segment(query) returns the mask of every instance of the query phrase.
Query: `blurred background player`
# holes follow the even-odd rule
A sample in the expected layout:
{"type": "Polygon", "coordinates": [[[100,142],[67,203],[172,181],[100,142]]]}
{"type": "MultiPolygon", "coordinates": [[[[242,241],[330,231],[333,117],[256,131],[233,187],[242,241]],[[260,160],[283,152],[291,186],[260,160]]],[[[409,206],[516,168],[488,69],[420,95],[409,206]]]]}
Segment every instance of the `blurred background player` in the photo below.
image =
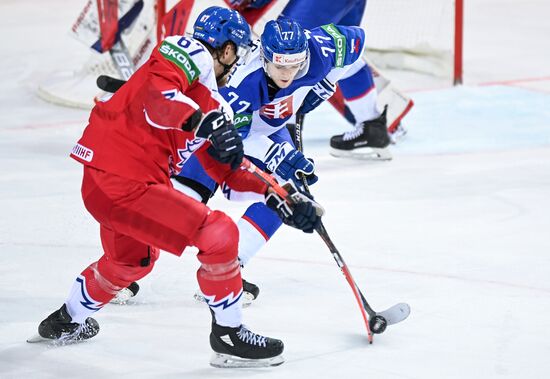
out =
{"type": "Polygon", "coordinates": [[[108,100],[98,103],[92,110],[89,123],[70,156],[84,165],[82,195],[86,208],[100,224],[100,233],[104,254],[99,260],[89,265],[77,278],[68,298],[62,306],[39,324],[38,336],[28,341],[52,340],[66,342],[86,340],[99,333],[99,325],[91,316],[112,299],[119,290],[150,273],[161,249],[180,256],[187,245],[197,246],[201,265],[197,273],[198,282],[212,313],[211,346],[216,353],[211,363],[216,366],[261,366],[282,364],[283,341],[255,334],[242,325],[241,316],[242,282],[237,258],[238,230],[232,220],[221,211],[212,211],[203,204],[172,188],[170,178],[194,153],[210,176],[240,191],[251,191],[266,197],[288,224],[311,233],[319,219],[312,202],[306,197],[292,208],[285,207],[286,203],[269,192],[267,186],[248,171],[239,169],[243,156],[242,141],[223,109],[223,102],[218,93],[218,85],[223,85],[231,68],[250,47],[250,27],[236,11],[214,6],[204,11],[195,22],[195,39],[181,36],[168,37],[158,45],[147,62],[108,100]]]}

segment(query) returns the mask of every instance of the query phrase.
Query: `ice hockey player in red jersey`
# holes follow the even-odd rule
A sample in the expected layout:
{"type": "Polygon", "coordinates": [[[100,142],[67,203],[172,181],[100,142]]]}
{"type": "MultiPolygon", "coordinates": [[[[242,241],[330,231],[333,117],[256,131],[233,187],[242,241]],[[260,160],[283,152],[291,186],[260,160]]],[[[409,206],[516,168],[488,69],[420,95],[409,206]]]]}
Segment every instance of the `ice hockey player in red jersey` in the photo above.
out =
{"type": "MultiPolygon", "coordinates": [[[[82,196],[86,208],[99,223],[103,255],[83,270],[74,283],[68,298],[62,306],[39,324],[37,337],[29,340],[79,341],[94,337],[99,331],[99,324],[90,316],[108,303],[118,291],[151,272],[161,250],[180,256],[187,246],[197,246],[201,265],[197,273],[198,283],[207,300],[213,317],[210,344],[215,353],[211,365],[242,367],[282,364],[283,341],[255,334],[242,325],[241,314],[242,281],[237,257],[238,229],[232,220],[221,211],[213,211],[203,204],[172,188],[169,175],[177,173],[188,158],[194,153],[215,180],[227,183],[236,190],[268,194],[268,187],[249,172],[240,168],[243,157],[242,141],[231,122],[231,109],[218,94],[218,85],[223,85],[231,68],[246,52],[250,45],[250,28],[237,11],[213,6],[202,12],[195,22],[193,38],[182,36],[172,36],[159,43],[149,59],[110,99],[97,104],[91,112],[88,125],[70,156],[84,165],[82,196]]],[[[319,221],[312,202],[306,199],[281,216],[288,224],[311,233],[319,221]]]]}

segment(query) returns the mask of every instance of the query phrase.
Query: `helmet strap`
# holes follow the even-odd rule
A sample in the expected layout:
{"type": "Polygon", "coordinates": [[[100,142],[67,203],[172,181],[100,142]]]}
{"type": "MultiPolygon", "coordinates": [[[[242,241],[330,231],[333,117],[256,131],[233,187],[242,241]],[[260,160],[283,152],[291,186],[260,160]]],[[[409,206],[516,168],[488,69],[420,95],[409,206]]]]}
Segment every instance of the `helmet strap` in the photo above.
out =
{"type": "Polygon", "coordinates": [[[223,70],[221,74],[216,77],[217,81],[221,80],[225,75],[229,73],[237,62],[238,62],[239,58],[238,55],[236,58],[232,63],[228,64],[226,64],[220,61],[220,57],[224,52],[226,48],[228,45],[232,45],[236,53],[237,50],[236,45],[231,41],[226,41],[222,46],[214,50],[215,52],[216,57],[215,57],[218,63],[223,66],[223,70]]]}
{"type": "Polygon", "coordinates": [[[226,64],[220,61],[219,56],[219,54],[216,58],[217,62],[221,65],[222,65],[224,69],[223,70],[221,74],[216,77],[217,82],[218,81],[231,71],[231,70],[238,61],[239,59],[239,57],[238,57],[230,64],[226,64]]]}

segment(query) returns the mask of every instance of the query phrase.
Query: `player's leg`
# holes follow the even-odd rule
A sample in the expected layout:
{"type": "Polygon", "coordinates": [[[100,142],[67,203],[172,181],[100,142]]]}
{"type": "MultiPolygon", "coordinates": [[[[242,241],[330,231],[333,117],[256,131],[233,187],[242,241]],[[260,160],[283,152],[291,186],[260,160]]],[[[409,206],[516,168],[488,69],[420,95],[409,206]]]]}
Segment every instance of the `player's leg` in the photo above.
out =
{"type": "MultiPolygon", "coordinates": [[[[398,140],[406,134],[405,129],[401,126],[401,121],[411,109],[414,104],[412,100],[405,94],[393,85],[390,79],[385,75],[371,62],[367,59],[368,68],[374,80],[377,93],[377,103],[379,108],[382,109],[387,106],[387,128],[391,138],[394,142],[398,140]]],[[[354,7],[335,24],[350,26],[356,26],[361,24],[365,12],[366,0],[356,0],[354,7]]],[[[368,24],[367,26],[367,35],[368,33],[368,24]]]]}
{"type": "MultiPolygon", "coordinates": [[[[176,177],[171,179],[175,189],[206,204],[215,192],[218,186],[216,182],[211,178],[207,174],[196,157],[191,156],[184,165],[181,171],[176,177]]],[[[259,295],[259,288],[254,284],[242,279],[243,293],[243,305],[247,306],[259,295]]],[[[122,291],[117,294],[117,300],[120,296],[121,302],[125,302],[125,295],[134,294],[129,288],[122,291]]],[[[200,290],[193,296],[199,301],[206,301],[200,290]]],[[[231,189],[222,190],[226,196],[231,200],[231,189]]]]}
{"type": "Polygon", "coordinates": [[[391,159],[391,154],[387,148],[390,143],[390,139],[388,135],[386,121],[386,111],[380,112],[377,106],[377,94],[372,73],[368,65],[362,60],[358,60],[338,83],[347,105],[351,111],[356,121],[355,129],[346,133],[332,137],[330,142],[332,155],[342,157],[351,157],[375,159],[391,159]]]}
{"type": "MultiPolygon", "coordinates": [[[[241,218],[237,222],[239,232],[238,251],[238,256],[241,266],[246,265],[250,259],[260,251],[279,228],[282,224],[280,217],[262,202],[253,202],[247,209],[241,218]]],[[[259,296],[259,287],[255,284],[242,279],[243,291],[243,306],[247,306],[259,296]]],[[[231,200],[248,201],[253,200],[258,197],[248,194],[236,192],[224,185],[221,190],[227,198],[231,200]]],[[[260,168],[265,169],[265,164],[259,160],[251,157],[246,157],[260,168]]],[[[198,301],[205,301],[205,297],[201,292],[197,292],[194,296],[198,301]]],[[[196,189],[197,185],[193,183],[187,184],[196,189]]]]}
{"type": "MultiPolygon", "coordinates": [[[[241,218],[238,222],[239,230],[241,237],[239,243],[239,259],[243,267],[258,253],[281,226],[282,222],[275,212],[269,208],[262,202],[258,202],[249,206],[241,218]]],[[[286,128],[282,128],[268,137],[275,143],[289,142],[294,148],[294,143],[293,139],[286,128]]],[[[263,170],[266,170],[266,163],[252,157],[248,157],[255,165],[263,170]]]]}
{"type": "Polygon", "coordinates": [[[189,238],[194,234],[207,215],[208,209],[202,204],[174,190],[166,185],[155,185],[149,186],[90,168],[85,167],[82,188],[82,194],[85,206],[101,225],[101,236],[104,255],[84,270],[75,282],[69,298],[63,306],[40,324],[39,333],[43,338],[78,340],[89,338],[96,334],[99,328],[96,322],[88,316],[100,309],[115,296],[116,292],[150,272],[157,257],[159,248],[179,255],[190,242],[189,238]],[[172,212],[185,213],[191,221],[184,220],[174,217],[172,212]]]}
{"type": "Polygon", "coordinates": [[[342,13],[337,20],[333,21],[335,24],[347,26],[360,26],[361,22],[364,15],[367,2],[366,0],[353,0],[348,2],[348,7],[346,8],[347,12],[342,13]]]}
{"type": "MultiPolygon", "coordinates": [[[[206,204],[213,195],[217,188],[217,183],[211,178],[207,174],[196,157],[193,154],[185,163],[180,173],[176,176],[171,178],[173,187],[180,192],[196,200],[206,204]]],[[[132,297],[136,296],[139,290],[139,286],[137,282],[133,282],[118,292],[111,302],[117,304],[126,304],[132,297]]]]}
{"type": "MultiPolygon", "coordinates": [[[[258,202],[251,205],[239,221],[238,224],[240,234],[239,245],[239,258],[243,265],[247,263],[251,257],[255,255],[265,244],[282,224],[280,219],[275,212],[270,209],[262,202],[258,202]]],[[[181,172],[176,179],[178,183],[175,187],[177,190],[195,197],[198,199],[202,199],[205,204],[212,195],[216,188],[216,183],[206,173],[198,161],[190,159],[183,167],[181,172]]],[[[223,186],[224,195],[231,200],[239,199],[246,200],[247,196],[241,196],[230,189],[223,186]]],[[[272,138],[278,142],[291,140],[287,131],[285,136],[281,133],[277,132],[272,138]]],[[[265,164],[259,160],[252,157],[246,157],[261,169],[265,169],[265,164]]]]}
{"type": "Polygon", "coordinates": [[[119,291],[148,274],[152,269],[160,251],[130,237],[119,234],[102,225],[100,231],[104,255],[97,261],[91,264],[76,278],[69,295],[62,307],[53,313],[39,325],[39,334],[42,338],[58,340],[76,341],[91,338],[99,332],[99,325],[91,316],[111,300],[119,291]]]}
{"type": "MultiPolygon", "coordinates": [[[[262,202],[258,202],[250,205],[237,223],[240,235],[239,244],[239,261],[244,268],[250,261],[267,243],[282,225],[282,222],[277,214],[262,202]]],[[[275,143],[289,142],[294,148],[294,141],[287,128],[282,128],[268,137],[275,143]]],[[[248,299],[254,300],[259,293],[259,287],[252,283],[245,283],[252,297],[248,299]]],[[[265,171],[266,165],[262,161],[249,157],[252,162],[265,171]]]]}
{"type": "MultiPolygon", "coordinates": [[[[158,256],[158,251],[147,246],[155,246],[179,256],[187,245],[197,246],[200,251],[198,257],[202,264],[196,275],[201,288],[209,300],[209,305],[214,317],[210,339],[212,347],[218,355],[228,355],[256,361],[261,365],[281,364],[283,345],[281,341],[257,335],[242,326],[240,297],[242,292],[239,263],[237,259],[238,231],[236,226],[228,216],[218,211],[211,212],[205,205],[165,185],[148,185],[131,181],[93,169],[85,168],[82,193],[86,207],[95,218],[102,223],[101,237],[105,254],[98,262],[86,268],[74,287],[67,304],[58,313],[65,309],[69,318],[61,320],[55,312],[43,322],[50,324],[68,324],[78,329],[94,329],[93,335],[97,334],[98,326],[96,322],[88,322],[88,315],[102,308],[120,288],[142,277],[151,271],[152,265],[158,256]],[[262,344],[254,343],[262,340],[262,344]],[[266,362],[258,361],[265,358],[266,362]]],[[[59,339],[66,333],[61,330],[58,334],[42,336],[51,339],[59,339]]],[[[88,334],[80,333],[75,339],[89,338],[88,334]]]]}
{"type": "Polygon", "coordinates": [[[154,248],[127,235],[115,232],[112,228],[113,221],[118,222],[118,220],[111,220],[110,211],[115,208],[112,198],[123,194],[129,190],[137,190],[136,186],[116,186],[114,182],[104,181],[105,187],[112,189],[105,192],[101,188],[102,179],[91,173],[89,169],[85,168],[82,190],[84,201],[86,206],[98,221],[102,222],[100,229],[100,233],[104,254],[99,260],[89,265],[76,279],[68,298],[62,307],[43,320],[39,326],[39,336],[45,339],[75,341],[91,338],[99,332],[99,324],[90,316],[99,310],[115,296],[117,292],[146,275],[151,271],[159,253],[158,249],[154,248]]]}
{"type": "MultiPolygon", "coordinates": [[[[347,79],[347,86],[342,80],[338,82],[339,87],[347,87],[348,97],[342,100],[339,90],[329,101],[348,121],[354,119],[355,115],[350,109],[350,104],[346,100],[350,99],[358,105],[353,107],[360,110],[364,107],[369,113],[372,109],[372,97],[380,109],[388,106],[386,125],[394,140],[404,133],[404,129],[399,127],[401,120],[406,115],[413,105],[412,100],[394,87],[389,80],[376,69],[374,74],[377,89],[372,91],[373,75],[371,66],[366,66],[363,73],[358,73],[353,77],[347,79]],[[368,91],[372,92],[370,98],[355,98],[368,91]],[[349,86],[356,86],[360,88],[349,91],[349,86]]],[[[365,12],[367,0],[349,0],[338,2],[326,0],[321,1],[305,0],[312,4],[304,4],[304,1],[291,0],[284,9],[280,17],[286,16],[295,19],[306,28],[312,28],[331,23],[347,26],[356,26],[360,25],[365,12]],[[311,9],[317,9],[317,12],[312,12],[311,9]]],[[[370,149],[355,150],[354,142],[358,142],[357,146],[363,146],[364,140],[352,141],[357,132],[352,135],[346,134],[346,139],[340,138],[331,143],[333,155],[363,158],[390,159],[389,150],[385,149],[376,154],[370,149]]],[[[381,129],[382,118],[370,124],[376,129],[381,129]]],[[[363,130],[362,122],[373,120],[377,118],[362,118],[357,128],[363,130]]],[[[380,145],[382,141],[378,140],[374,145],[380,145]]],[[[378,133],[373,137],[377,140],[378,133]]]]}
{"type": "MultiPolygon", "coordinates": [[[[290,0],[281,13],[279,18],[291,18],[299,22],[301,26],[308,30],[322,25],[333,23],[338,24],[343,17],[356,9],[358,0],[346,0],[342,1],[326,0],[290,0]],[[320,11],[311,11],[316,9],[320,11]]],[[[366,2],[363,0],[359,0],[359,2],[366,2]]]]}
{"type": "Polygon", "coordinates": [[[219,211],[212,211],[202,203],[166,185],[148,185],[141,194],[137,184],[130,195],[131,199],[124,198],[114,203],[109,215],[109,220],[114,229],[128,235],[179,256],[187,245],[196,246],[199,250],[198,258],[202,265],[197,272],[197,279],[213,316],[212,330],[210,342],[218,360],[212,364],[221,365],[228,355],[233,361],[239,358],[257,360],[252,363],[248,361],[242,364],[274,365],[282,363],[283,343],[279,340],[256,335],[242,325],[241,303],[242,289],[242,280],[240,274],[240,266],[237,258],[239,234],[237,227],[230,217],[219,211]]]}
{"type": "Polygon", "coordinates": [[[239,262],[237,258],[239,235],[238,229],[230,217],[219,211],[212,211],[192,239],[194,245],[199,248],[198,258],[202,265],[197,272],[197,279],[201,290],[212,313],[213,319],[210,337],[210,345],[216,353],[210,363],[215,366],[225,366],[229,365],[244,366],[259,364],[264,365],[277,365],[283,362],[282,354],[284,347],[281,340],[257,335],[242,325],[242,295],[243,291],[239,262]]]}

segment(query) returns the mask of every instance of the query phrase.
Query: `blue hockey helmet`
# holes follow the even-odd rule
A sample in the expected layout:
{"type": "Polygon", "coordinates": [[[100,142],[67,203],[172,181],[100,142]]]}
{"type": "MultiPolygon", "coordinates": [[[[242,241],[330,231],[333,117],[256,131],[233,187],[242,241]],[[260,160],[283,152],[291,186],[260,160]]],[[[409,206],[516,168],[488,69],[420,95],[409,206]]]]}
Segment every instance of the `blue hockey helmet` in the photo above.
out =
{"type": "Polygon", "coordinates": [[[193,28],[193,38],[204,42],[216,49],[221,47],[225,42],[230,41],[236,45],[237,49],[237,54],[240,58],[246,56],[252,47],[250,26],[238,12],[234,10],[216,6],[211,6],[200,13],[195,22],[193,28]]]}
{"type": "Polygon", "coordinates": [[[274,64],[286,66],[299,64],[303,66],[307,63],[309,56],[308,40],[302,27],[295,20],[285,18],[284,19],[272,20],[267,23],[261,36],[261,48],[263,59],[274,64]]]}

